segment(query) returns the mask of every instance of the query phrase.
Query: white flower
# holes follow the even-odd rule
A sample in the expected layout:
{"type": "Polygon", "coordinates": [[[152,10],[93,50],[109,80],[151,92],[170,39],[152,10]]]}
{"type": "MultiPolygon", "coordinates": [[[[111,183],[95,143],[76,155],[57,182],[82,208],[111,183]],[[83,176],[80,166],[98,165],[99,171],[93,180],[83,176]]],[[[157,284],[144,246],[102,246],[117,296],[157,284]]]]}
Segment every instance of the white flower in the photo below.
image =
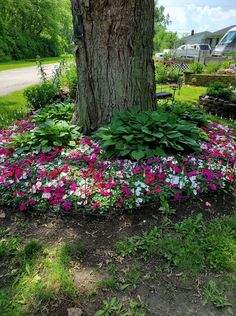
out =
{"type": "Polygon", "coordinates": [[[50,199],[51,195],[49,192],[45,192],[42,194],[42,198],[49,199],[50,199]]]}
{"type": "Polygon", "coordinates": [[[37,190],[38,189],[42,186],[42,182],[38,181],[35,186],[36,186],[37,190]]]}

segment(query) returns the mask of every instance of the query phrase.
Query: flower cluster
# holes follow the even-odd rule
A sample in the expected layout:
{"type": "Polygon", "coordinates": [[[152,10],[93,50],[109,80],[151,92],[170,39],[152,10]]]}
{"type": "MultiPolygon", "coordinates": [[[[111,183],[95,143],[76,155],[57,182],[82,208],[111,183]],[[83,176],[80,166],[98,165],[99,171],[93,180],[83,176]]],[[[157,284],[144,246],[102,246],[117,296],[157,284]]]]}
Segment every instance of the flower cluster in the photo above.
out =
{"type": "Polygon", "coordinates": [[[158,201],[161,195],[169,199],[179,199],[183,196],[195,196],[199,194],[228,189],[233,182],[235,174],[236,152],[236,146],[235,135],[232,129],[212,122],[209,127],[204,129],[210,138],[210,142],[202,142],[201,152],[178,156],[155,157],[138,162],[117,159],[110,161],[102,159],[101,150],[99,144],[85,137],[78,141],[74,149],[63,147],[54,147],[49,153],[31,152],[18,154],[14,148],[9,149],[6,145],[14,135],[36,128],[28,119],[16,123],[12,128],[6,131],[0,131],[0,184],[1,204],[17,206],[21,212],[26,209],[55,210],[64,210],[68,212],[74,210],[90,212],[102,212],[112,209],[136,207],[148,203],[158,201]]]}

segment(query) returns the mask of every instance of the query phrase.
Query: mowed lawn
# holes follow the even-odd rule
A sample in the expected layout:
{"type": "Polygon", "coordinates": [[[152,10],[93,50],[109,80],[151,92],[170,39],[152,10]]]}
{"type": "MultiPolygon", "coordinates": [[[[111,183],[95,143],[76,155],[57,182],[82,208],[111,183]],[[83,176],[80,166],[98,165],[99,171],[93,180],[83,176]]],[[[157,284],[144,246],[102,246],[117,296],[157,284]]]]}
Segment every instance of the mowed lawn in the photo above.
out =
{"type": "Polygon", "coordinates": [[[187,102],[194,104],[198,103],[199,96],[202,94],[206,93],[207,87],[191,86],[189,86],[185,85],[181,87],[181,89],[176,91],[175,98],[176,101],[187,102]]]}
{"type": "Polygon", "coordinates": [[[18,119],[23,117],[29,112],[29,108],[27,104],[26,99],[24,96],[24,90],[20,90],[7,95],[3,96],[0,97],[0,128],[5,128],[18,119]]]}
{"type": "MultiPolygon", "coordinates": [[[[10,61],[8,62],[0,63],[0,71],[12,69],[27,67],[36,66],[36,59],[30,59],[28,60],[10,61]]],[[[42,62],[43,65],[50,64],[60,62],[60,60],[63,58],[59,56],[60,57],[55,57],[41,58],[42,62]]]]}

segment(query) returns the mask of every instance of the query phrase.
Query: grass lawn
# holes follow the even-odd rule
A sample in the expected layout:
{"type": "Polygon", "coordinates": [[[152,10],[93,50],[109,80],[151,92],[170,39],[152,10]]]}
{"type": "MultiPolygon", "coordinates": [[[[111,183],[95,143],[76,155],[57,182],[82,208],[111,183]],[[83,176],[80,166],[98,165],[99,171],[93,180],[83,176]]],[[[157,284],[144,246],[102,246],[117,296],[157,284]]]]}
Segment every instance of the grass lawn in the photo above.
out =
{"type": "Polygon", "coordinates": [[[206,87],[187,86],[183,85],[180,91],[177,90],[176,92],[175,99],[176,101],[187,102],[194,104],[196,104],[198,101],[200,95],[206,92],[206,87]]]}
{"type": "Polygon", "coordinates": [[[29,109],[27,105],[26,100],[23,94],[24,90],[20,90],[7,95],[3,96],[0,97],[0,128],[5,128],[18,119],[23,117],[29,110],[29,109]]]}
{"type": "MultiPolygon", "coordinates": [[[[0,71],[12,69],[18,68],[35,66],[36,64],[36,63],[35,59],[30,59],[32,60],[27,60],[11,61],[3,63],[0,63],[0,71]]],[[[60,60],[63,58],[61,57],[50,57],[46,58],[42,58],[43,64],[50,64],[60,62],[60,60]]]]}

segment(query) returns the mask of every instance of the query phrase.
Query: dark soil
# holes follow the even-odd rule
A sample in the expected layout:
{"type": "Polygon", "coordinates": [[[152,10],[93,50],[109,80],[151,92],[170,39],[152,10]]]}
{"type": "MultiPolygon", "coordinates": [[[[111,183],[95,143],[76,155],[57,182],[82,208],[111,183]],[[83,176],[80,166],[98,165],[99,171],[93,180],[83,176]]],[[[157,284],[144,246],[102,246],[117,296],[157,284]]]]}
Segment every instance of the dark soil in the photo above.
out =
{"type": "MultiPolygon", "coordinates": [[[[46,243],[59,243],[70,240],[83,240],[86,250],[80,260],[80,268],[74,270],[74,280],[80,294],[77,300],[73,302],[64,298],[52,305],[47,315],[66,316],[68,307],[81,307],[84,316],[94,315],[95,311],[100,308],[103,300],[111,298],[115,296],[122,301],[133,300],[142,302],[146,307],[147,315],[160,316],[205,316],[236,315],[232,309],[218,309],[210,305],[203,305],[201,288],[206,285],[213,275],[205,274],[191,279],[185,278],[182,272],[171,269],[165,269],[157,272],[156,266],[160,267],[162,263],[151,260],[145,262],[139,259],[130,259],[117,263],[120,271],[127,271],[132,265],[138,266],[141,276],[137,283],[137,287],[123,291],[113,290],[98,290],[96,295],[88,295],[99,280],[110,277],[107,267],[114,260],[112,249],[115,242],[127,236],[139,235],[155,226],[160,225],[161,217],[158,207],[151,206],[136,210],[131,213],[124,212],[102,216],[66,215],[58,215],[46,213],[28,214],[22,214],[14,211],[4,210],[5,214],[0,220],[0,227],[9,228],[11,233],[22,238],[26,241],[34,239],[39,239],[46,243]]],[[[176,209],[176,214],[172,216],[171,221],[176,222],[186,217],[195,215],[201,212],[207,220],[220,215],[233,213],[235,205],[234,195],[217,195],[171,203],[172,207],[176,209]]]]}

